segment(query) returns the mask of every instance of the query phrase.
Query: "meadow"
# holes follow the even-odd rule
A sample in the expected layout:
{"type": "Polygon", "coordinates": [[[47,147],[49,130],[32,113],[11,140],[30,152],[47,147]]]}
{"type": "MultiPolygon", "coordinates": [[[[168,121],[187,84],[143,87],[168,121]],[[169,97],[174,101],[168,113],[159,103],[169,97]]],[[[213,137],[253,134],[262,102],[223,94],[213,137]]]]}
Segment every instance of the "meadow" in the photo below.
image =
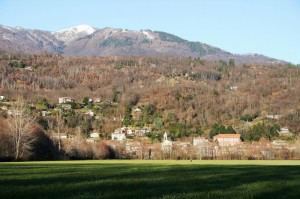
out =
{"type": "Polygon", "coordinates": [[[178,161],[174,160],[158,161],[118,160],[97,160],[93,161],[65,161],[0,163],[0,198],[94,198],[135,198],[139,199],[144,198],[162,198],[166,199],[171,198],[300,198],[300,161],[191,161],[178,161]]]}

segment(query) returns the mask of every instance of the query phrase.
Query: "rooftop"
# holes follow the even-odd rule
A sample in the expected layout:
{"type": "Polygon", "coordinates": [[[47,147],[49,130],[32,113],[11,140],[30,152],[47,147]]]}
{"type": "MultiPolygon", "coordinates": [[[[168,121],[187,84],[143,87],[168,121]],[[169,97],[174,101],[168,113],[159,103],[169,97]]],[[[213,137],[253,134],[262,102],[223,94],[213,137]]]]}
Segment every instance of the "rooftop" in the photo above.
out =
{"type": "Polygon", "coordinates": [[[241,134],[219,134],[215,136],[213,137],[215,138],[240,138],[241,136],[241,134]]]}

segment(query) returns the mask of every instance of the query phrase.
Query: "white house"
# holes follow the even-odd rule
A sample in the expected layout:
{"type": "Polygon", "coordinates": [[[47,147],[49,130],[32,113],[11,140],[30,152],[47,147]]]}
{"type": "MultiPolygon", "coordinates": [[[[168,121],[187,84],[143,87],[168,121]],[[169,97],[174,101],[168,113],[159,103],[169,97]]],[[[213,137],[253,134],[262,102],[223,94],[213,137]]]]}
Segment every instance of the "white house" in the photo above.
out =
{"type": "Polygon", "coordinates": [[[139,113],[143,111],[141,109],[137,107],[137,109],[136,107],[133,111],[137,113],[139,113]]]}
{"type": "Polygon", "coordinates": [[[7,114],[8,112],[8,115],[18,116],[21,115],[21,112],[17,110],[8,110],[7,114]]]}
{"type": "Polygon", "coordinates": [[[57,138],[63,139],[67,139],[68,137],[69,136],[65,133],[61,133],[59,134],[57,133],[53,133],[52,136],[52,138],[59,139],[57,138]]]}
{"type": "Polygon", "coordinates": [[[270,119],[274,119],[277,120],[282,116],[280,115],[266,115],[266,118],[270,119]]]}
{"type": "Polygon", "coordinates": [[[60,138],[65,139],[69,138],[67,137],[69,136],[65,133],[61,133],[60,138]]]}
{"type": "Polygon", "coordinates": [[[99,98],[95,98],[94,101],[96,103],[100,103],[101,101],[101,99],[99,98]]]}
{"type": "Polygon", "coordinates": [[[234,90],[234,91],[238,89],[238,87],[236,86],[232,86],[231,85],[230,90],[234,90]]]}
{"type": "Polygon", "coordinates": [[[42,115],[43,117],[48,116],[52,115],[51,114],[51,112],[49,111],[42,111],[42,115]]]}
{"type": "Polygon", "coordinates": [[[138,108],[136,108],[132,111],[132,115],[133,119],[139,118],[142,114],[142,110],[141,109],[137,107],[138,108]]]}
{"type": "Polygon", "coordinates": [[[24,69],[29,71],[33,71],[33,68],[30,66],[26,67],[24,69]]]}
{"type": "Polygon", "coordinates": [[[207,137],[197,137],[193,138],[193,142],[192,140],[193,146],[200,146],[204,144],[207,144],[209,141],[207,137]]]}
{"type": "Polygon", "coordinates": [[[134,130],[130,127],[129,127],[125,129],[125,132],[130,135],[133,134],[134,130]]]}
{"type": "Polygon", "coordinates": [[[272,141],[272,145],[276,147],[280,147],[286,145],[286,141],[277,139],[272,141]]]}
{"type": "Polygon", "coordinates": [[[293,135],[289,130],[288,128],[284,127],[279,130],[281,131],[278,131],[279,135],[282,136],[292,136],[293,135]]]}
{"type": "Polygon", "coordinates": [[[91,138],[87,138],[85,141],[87,142],[85,143],[95,143],[95,139],[91,138]]]}
{"type": "Polygon", "coordinates": [[[74,100],[72,98],[68,97],[59,97],[59,103],[61,104],[70,102],[74,102],[74,100]]]}
{"type": "Polygon", "coordinates": [[[100,136],[98,135],[100,134],[95,132],[90,134],[90,138],[99,138],[100,136]]]}
{"type": "Polygon", "coordinates": [[[136,128],[134,132],[136,136],[144,136],[147,130],[147,129],[142,128],[140,129],[139,127],[137,130],[136,128]]]}
{"type": "Polygon", "coordinates": [[[62,109],[67,110],[71,110],[72,108],[71,104],[62,104],[61,107],[62,109]]]}
{"type": "Polygon", "coordinates": [[[121,141],[122,140],[126,140],[126,138],[125,133],[117,133],[115,132],[111,134],[111,139],[113,140],[117,140],[121,141]]]}
{"type": "Polygon", "coordinates": [[[3,105],[1,108],[2,110],[6,110],[7,111],[8,110],[8,106],[7,105],[3,105]]]}
{"type": "Polygon", "coordinates": [[[91,116],[91,117],[95,116],[95,113],[91,110],[87,110],[89,111],[85,112],[85,114],[91,116]]]}
{"type": "Polygon", "coordinates": [[[135,133],[135,131],[132,127],[128,126],[130,127],[125,127],[125,126],[117,129],[115,129],[114,133],[124,133],[130,135],[135,133]]]}

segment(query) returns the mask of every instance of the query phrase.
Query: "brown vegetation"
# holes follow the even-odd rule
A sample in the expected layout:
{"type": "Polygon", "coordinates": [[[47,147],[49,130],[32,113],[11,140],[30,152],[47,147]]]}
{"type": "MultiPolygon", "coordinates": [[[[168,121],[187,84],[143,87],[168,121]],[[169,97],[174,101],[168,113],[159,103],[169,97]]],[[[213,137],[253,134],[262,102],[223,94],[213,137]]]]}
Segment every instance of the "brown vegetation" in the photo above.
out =
{"type": "MultiPolygon", "coordinates": [[[[276,64],[258,64],[254,65],[236,64],[233,59],[228,62],[222,61],[207,61],[198,59],[167,57],[163,58],[143,57],[64,57],[57,55],[24,55],[0,53],[0,93],[12,101],[21,95],[29,103],[35,104],[41,99],[46,98],[52,108],[53,115],[45,118],[37,117],[37,122],[43,127],[37,127],[36,123],[32,124],[29,131],[42,138],[37,139],[49,146],[48,157],[55,158],[55,152],[76,158],[104,158],[113,156],[108,146],[101,144],[89,145],[79,140],[73,140],[67,143],[60,143],[60,140],[50,139],[53,133],[66,132],[76,135],[79,130],[86,137],[91,130],[101,133],[102,138],[107,138],[112,131],[126,122],[138,126],[150,126],[156,134],[148,135],[154,142],[160,141],[162,130],[169,130],[172,140],[192,135],[208,134],[213,124],[223,124],[227,126],[232,126],[243,134],[253,127],[245,121],[257,118],[261,121],[270,124],[278,123],[282,126],[287,126],[293,134],[299,134],[300,130],[300,69],[296,66],[276,64]],[[61,96],[67,96],[75,99],[75,108],[80,108],[84,106],[95,111],[98,118],[90,117],[82,111],[65,111],[62,117],[63,122],[59,123],[58,112],[53,109],[61,96]],[[101,98],[101,103],[97,105],[83,104],[83,100],[87,96],[93,98],[101,98]],[[143,112],[132,119],[132,110],[139,106],[143,112]],[[281,115],[279,120],[264,119],[266,115],[281,115]]],[[[21,159],[15,149],[16,142],[12,140],[6,142],[2,140],[11,140],[13,126],[9,124],[11,116],[7,115],[5,111],[0,111],[1,115],[0,124],[2,126],[0,134],[1,150],[1,157],[12,157],[11,153],[15,153],[15,159],[21,159]]],[[[35,149],[25,147],[30,154],[39,153],[35,149]]],[[[2,102],[0,106],[11,106],[11,103],[2,102]]],[[[36,105],[31,111],[38,114],[36,105]]]]}
{"type": "Polygon", "coordinates": [[[216,123],[222,123],[235,125],[241,116],[248,114],[253,115],[257,113],[261,116],[266,113],[283,115],[281,124],[290,126],[293,132],[300,132],[298,124],[300,117],[299,97],[300,93],[300,69],[296,67],[284,66],[279,64],[265,65],[256,65],[234,64],[234,62],[210,62],[198,59],[176,58],[112,57],[76,58],[46,55],[42,56],[27,56],[21,55],[13,57],[3,53],[1,57],[0,89],[2,94],[13,98],[21,94],[29,101],[34,102],[39,98],[44,97],[51,103],[57,103],[58,96],[69,96],[80,102],[85,96],[98,97],[103,101],[112,101],[113,95],[112,89],[116,88],[119,106],[108,116],[115,117],[124,114],[125,106],[131,103],[134,105],[155,104],[165,118],[169,112],[175,113],[179,123],[206,126],[216,123]],[[34,71],[8,66],[12,59],[22,60],[26,65],[32,67],[34,71]],[[230,90],[230,86],[236,86],[238,90],[230,90]]]}

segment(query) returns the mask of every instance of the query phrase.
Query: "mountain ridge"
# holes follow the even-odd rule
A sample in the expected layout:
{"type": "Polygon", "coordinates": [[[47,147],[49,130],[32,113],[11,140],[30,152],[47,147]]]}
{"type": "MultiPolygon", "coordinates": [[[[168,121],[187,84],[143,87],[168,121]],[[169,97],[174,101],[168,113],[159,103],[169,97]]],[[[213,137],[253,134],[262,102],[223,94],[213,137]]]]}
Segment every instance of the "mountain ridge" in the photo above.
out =
{"type": "Polygon", "coordinates": [[[236,62],[253,63],[287,63],[283,61],[257,54],[253,55],[244,55],[234,54],[202,42],[192,42],[184,39],[172,34],[160,31],[153,31],[148,29],[139,31],[133,30],[109,28],[98,29],[88,25],[80,25],[53,32],[41,30],[36,30],[20,28],[16,28],[0,25],[0,47],[2,51],[33,53],[41,53],[45,52],[53,54],[61,54],[75,56],[164,56],[197,57],[210,60],[224,60],[235,59],[236,62]]]}

